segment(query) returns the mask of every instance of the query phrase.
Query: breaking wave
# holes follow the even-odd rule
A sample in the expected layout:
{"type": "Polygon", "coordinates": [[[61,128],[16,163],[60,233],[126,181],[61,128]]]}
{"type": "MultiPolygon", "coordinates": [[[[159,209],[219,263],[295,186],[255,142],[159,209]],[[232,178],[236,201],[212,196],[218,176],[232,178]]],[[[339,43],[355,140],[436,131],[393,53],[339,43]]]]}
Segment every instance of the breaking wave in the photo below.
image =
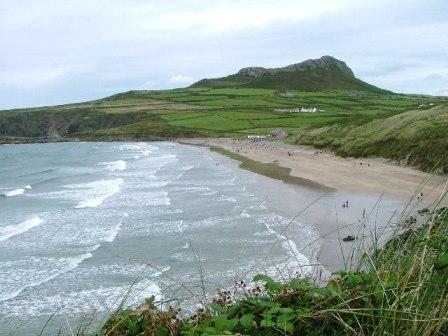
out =
{"type": "Polygon", "coordinates": [[[105,162],[98,163],[100,164],[98,165],[105,166],[105,169],[112,172],[117,171],[122,171],[126,169],[127,168],[127,164],[126,161],[122,160],[117,160],[119,161],[105,162]]]}
{"type": "Polygon", "coordinates": [[[30,185],[26,185],[26,186],[19,188],[8,191],[3,194],[3,196],[10,197],[16,196],[24,194],[26,190],[30,190],[31,188],[31,186],[30,185]]]}
{"type": "Polygon", "coordinates": [[[15,236],[26,232],[33,228],[38,226],[44,222],[42,219],[37,216],[16,225],[11,225],[4,227],[0,227],[0,241],[4,241],[10,238],[15,236]]]}

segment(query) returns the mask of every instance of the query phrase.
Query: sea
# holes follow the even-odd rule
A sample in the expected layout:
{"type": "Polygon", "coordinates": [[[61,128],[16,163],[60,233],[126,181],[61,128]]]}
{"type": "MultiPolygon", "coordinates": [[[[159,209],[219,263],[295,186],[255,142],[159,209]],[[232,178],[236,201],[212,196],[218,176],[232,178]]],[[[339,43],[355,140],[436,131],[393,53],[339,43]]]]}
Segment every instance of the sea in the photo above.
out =
{"type": "MultiPolygon", "coordinates": [[[[366,212],[378,207],[378,197],[290,184],[240,169],[238,162],[204,148],[171,142],[106,142],[84,143],[14,144],[0,146],[0,335],[71,335],[80,331],[91,332],[100,327],[110,313],[121,307],[136,307],[152,296],[159,307],[180,306],[185,313],[211,300],[219,289],[242,290],[236,284],[242,280],[249,283],[254,275],[262,272],[280,280],[296,276],[327,277],[330,271],[318,262],[324,241],[318,228],[336,220],[342,228],[362,222],[366,212]],[[346,199],[350,199],[350,210],[341,208],[346,199]]],[[[379,222],[392,217],[403,204],[402,200],[382,198],[382,207],[374,213],[379,222]]]]}

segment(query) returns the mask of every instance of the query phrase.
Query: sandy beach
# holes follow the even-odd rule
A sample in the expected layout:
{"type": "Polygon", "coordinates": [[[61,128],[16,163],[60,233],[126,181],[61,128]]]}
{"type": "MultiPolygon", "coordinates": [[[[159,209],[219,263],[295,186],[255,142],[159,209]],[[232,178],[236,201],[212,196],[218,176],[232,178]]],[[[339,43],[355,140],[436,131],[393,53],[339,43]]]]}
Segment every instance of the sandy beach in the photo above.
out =
{"type": "Polygon", "coordinates": [[[418,194],[424,194],[421,198],[423,204],[428,205],[439,198],[446,188],[447,178],[439,175],[433,175],[411,168],[393,164],[384,159],[361,158],[361,159],[339,157],[328,151],[319,150],[311,147],[291,145],[276,141],[263,140],[255,142],[247,140],[229,139],[188,139],[181,142],[195,145],[216,146],[264,163],[276,163],[280,166],[292,169],[290,175],[313,181],[335,189],[378,196],[383,194],[402,198],[407,200],[418,194]]]}
{"type": "MultiPolygon", "coordinates": [[[[186,144],[221,148],[237,155],[234,159],[238,160],[238,155],[259,162],[278,165],[281,169],[288,168],[289,175],[305,180],[302,185],[315,187],[315,185],[349,193],[360,194],[381,198],[385,197],[394,198],[400,201],[403,205],[409,202],[407,216],[414,215],[418,209],[429,207],[439,200],[446,189],[447,178],[439,175],[433,175],[410,168],[389,163],[384,159],[365,159],[341,158],[327,151],[318,150],[310,147],[290,145],[277,141],[262,141],[254,142],[246,140],[228,139],[187,139],[178,142],[186,144]]],[[[316,224],[316,228],[323,237],[319,261],[331,271],[336,271],[344,267],[343,253],[346,258],[357,244],[352,242],[346,243],[341,240],[348,235],[355,235],[362,230],[360,223],[349,228],[339,228],[337,221],[330,219],[316,224]]],[[[446,196],[441,204],[446,207],[446,196]]],[[[378,223],[373,222],[368,225],[372,227],[378,223]]]]}

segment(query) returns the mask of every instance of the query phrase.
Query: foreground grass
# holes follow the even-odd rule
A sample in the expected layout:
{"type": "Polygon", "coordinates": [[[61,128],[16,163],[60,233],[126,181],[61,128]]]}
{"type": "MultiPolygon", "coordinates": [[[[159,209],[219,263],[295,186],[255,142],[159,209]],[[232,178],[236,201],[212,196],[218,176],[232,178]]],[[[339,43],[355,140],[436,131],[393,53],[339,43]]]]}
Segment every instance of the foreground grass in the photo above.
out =
{"type": "Polygon", "coordinates": [[[236,297],[227,291],[220,292],[210,304],[201,307],[191,316],[182,316],[176,309],[167,307],[162,309],[151,299],[136,309],[122,309],[111,316],[98,335],[287,335],[321,336],[326,335],[365,335],[440,336],[448,334],[448,210],[443,207],[419,215],[426,223],[413,228],[413,220],[403,220],[402,227],[396,229],[397,233],[381,248],[374,245],[371,251],[363,255],[355,270],[349,272],[343,271],[334,274],[325,286],[319,285],[311,279],[297,278],[279,282],[263,274],[256,275],[250,284],[238,283],[240,296],[236,297]]]}

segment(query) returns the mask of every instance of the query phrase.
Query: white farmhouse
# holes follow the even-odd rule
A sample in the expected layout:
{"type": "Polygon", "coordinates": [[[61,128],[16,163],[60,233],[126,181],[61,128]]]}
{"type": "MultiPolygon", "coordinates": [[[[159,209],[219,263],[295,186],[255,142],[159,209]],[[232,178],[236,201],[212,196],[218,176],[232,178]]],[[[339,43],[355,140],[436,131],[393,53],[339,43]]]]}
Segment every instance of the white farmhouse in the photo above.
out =
{"type": "Polygon", "coordinates": [[[300,112],[311,112],[313,113],[318,111],[317,108],[313,107],[309,107],[309,108],[302,107],[300,110],[300,112]]]}

